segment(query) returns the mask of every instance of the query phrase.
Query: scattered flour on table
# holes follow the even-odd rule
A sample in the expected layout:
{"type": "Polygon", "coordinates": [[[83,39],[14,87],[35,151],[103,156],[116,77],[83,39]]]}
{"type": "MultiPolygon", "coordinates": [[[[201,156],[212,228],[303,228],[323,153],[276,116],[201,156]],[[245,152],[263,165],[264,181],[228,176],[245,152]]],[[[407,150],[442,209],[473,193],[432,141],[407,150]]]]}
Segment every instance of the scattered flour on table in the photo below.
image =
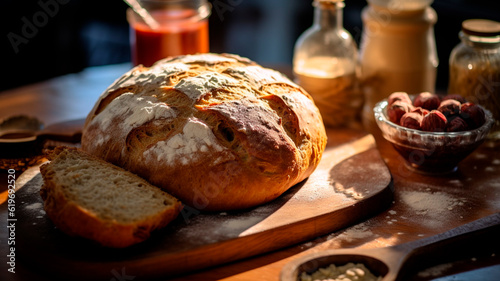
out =
{"type": "Polygon", "coordinates": [[[346,196],[357,200],[363,199],[364,197],[362,193],[358,192],[353,188],[355,187],[345,187],[341,184],[336,182],[334,184],[334,190],[338,193],[342,193],[346,196]]]}
{"type": "Polygon", "coordinates": [[[423,216],[426,218],[424,222],[427,226],[432,227],[439,226],[442,220],[450,219],[446,216],[456,216],[456,209],[463,206],[467,203],[467,200],[463,198],[456,198],[448,194],[441,192],[432,192],[410,191],[406,191],[401,193],[402,202],[410,207],[414,212],[414,214],[423,216]]]}
{"type": "Polygon", "coordinates": [[[178,229],[178,234],[182,236],[186,239],[191,239],[202,245],[219,242],[231,238],[236,238],[241,234],[255,226],[265,219],[270,214],[273,207],[264,205],[252,210],[247,213],[243,213],[237,212],[233,213],[229,212],[221,212],[217,214],[200,214],[195,216],[188,221],[186,221],[186,225],[178,229]]]}
{"type": "Polygon", "coordinates": [[[38,210],[43,208],[43,204],[39,202],[37,202],[26,206],[25,208],[29,210],[38,210]]]}
{"type": "Polygon", "coordinates": [[[374,234],[370,229],[370,227],[366,224],[368,223],[360,223],[349,228],[339,234],[334,233],[328,236],[327,240],[336,239],[344,241],[349,243],[359,239],[363,239],[368,238],[374,236],[374,234]]]}
{"type": "Polygon", "coordinates": [[[446,264],[442,264],[435,266],[431,267],[419,272],[418,275],[419,277],[426,278],[438,277],[440,276],[453,266],[453,264],[451,263],[444,263],[446,264]]]}
{"type": "Polygon", "coordinates": [[[496,168],[491,166],[489,166],[485,168],[484,171],[491,172],[495,172],[496,170],[496,168]]]}
{"type": "Polygon", "coordinates": [[[315,244],[312,242],[307,242],[299,246],[301,250],[312,248],[315,244]]]}
{"type": "Polygon", "coordinates": [[[338,182],[334,182],[334,189],[337,193],[341,193],[348,197],[356,200],[360,200],[366,197],[366,195],[370,193],[370,190],[366,188],[364,190],[360,190],[360,187],[364,186],[368,182],[373,181],[373,174],[384,174],[386,167],[373,162],[363,166],[363,173],[359,173],[356,169],[357,169],[358,165],[354,164],[354,159],[346,159],[345,163],[352,163],[345,167],[343,172],[347,174],[356,175],[349,180],[350,186],[345,186],[338,182]]]}
{"type": "MultiPolygon", "coordinates": [[[[39,202],[37,202],[28,205],[24,207],[26,210],[33,211],[38,211],[41,215],[45,214],[45,211],[43,207],[43,204],[39,202]]],[[[38,218],[42,218],[44,217],[39,215],[35,217],[38,218]]]]}
{"type": "Polygon", "coordinates": [[[333,182],[330,177],[328,170],[324,169],[317,168],[314,174],[311,175],[307,180],[308,185],[315,187],[309,189],[305,192],[306,190],[301,188],[295,195],[294,197],[302,201],[309,201],[311,202],[317,200],[323,196],[325,190],[329,190],[333,182]]]}
{"type": "Polygon", "coordinates": [[[230,219],[222,223],[221,226],[225,231],[229,232],[233,231],[240,232],[254,225],[262,220],[262,218],[249,216],[250,217],[242,218],[230,219]]]}
{"type": "MultiPolygon", "coordinates": [[[[27,193],[31,194],[34,193],[39,193],[42,185],[43,185],[43,180],[41,174],[38,174],[37,176],[33,178],[33,182],[28,182],[27,184],[23,186],[23,190],[25,188],[27,188],[27,193]]],[[[23,202],[22,202],[23,204],[25,203],[23,202]]]]}

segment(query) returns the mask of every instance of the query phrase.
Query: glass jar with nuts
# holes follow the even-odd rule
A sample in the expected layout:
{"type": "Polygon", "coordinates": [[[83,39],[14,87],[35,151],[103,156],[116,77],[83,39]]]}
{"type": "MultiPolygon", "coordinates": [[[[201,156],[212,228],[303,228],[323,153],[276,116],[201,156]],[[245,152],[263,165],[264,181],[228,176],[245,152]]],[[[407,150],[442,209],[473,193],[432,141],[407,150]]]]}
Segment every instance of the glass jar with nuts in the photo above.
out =
{"type": "Polygon", "coordinates": [[[462,29],[459,35],[461,42],[453,50],[450,56],[449,65],[450,69],[449,86],[448,92],[451,94],[459,94],[469,101],[481,105],[492,113],[495,120],[496,120],[489,134],[490,139],[500,140],[500,23],[488,20],[473,19],[462,22],[462,29]]]}

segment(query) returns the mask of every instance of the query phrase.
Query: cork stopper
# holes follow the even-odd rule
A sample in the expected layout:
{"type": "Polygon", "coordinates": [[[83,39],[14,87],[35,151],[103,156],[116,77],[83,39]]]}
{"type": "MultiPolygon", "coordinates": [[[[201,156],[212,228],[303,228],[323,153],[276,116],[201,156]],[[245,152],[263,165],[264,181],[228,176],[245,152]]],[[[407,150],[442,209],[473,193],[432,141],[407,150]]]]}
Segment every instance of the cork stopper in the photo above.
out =
{"type": "Polygon", "coordinates": [[[344,0],[314,0],[313,2],[313,6],[318,7],[320,7],[324,9],[333,9],[344,8],[345,6],[344,0]]]}
{"type": "Polygon", "coordinates": [[[466,34],[476,36],[487,37],[491,37],[500,36],[500,23],[495,21],[483,19],[471,19],[463,22],[462,25],[462,31],[466,34]]]}

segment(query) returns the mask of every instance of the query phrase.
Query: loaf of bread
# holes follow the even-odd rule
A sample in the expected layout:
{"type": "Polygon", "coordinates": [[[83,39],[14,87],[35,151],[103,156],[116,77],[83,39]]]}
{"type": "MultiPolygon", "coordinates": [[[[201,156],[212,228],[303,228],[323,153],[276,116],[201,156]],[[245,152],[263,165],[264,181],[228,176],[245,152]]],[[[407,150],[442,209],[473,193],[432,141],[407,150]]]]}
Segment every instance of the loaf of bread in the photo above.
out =
{"type": "Polygon", "coordinates": [[[153,184],[164,189],[184,203],[199,210],[227,210],[248,208],[273,200],[292,186],[308,177],[318,165],[326,144],[326,133],[320,114],[311,97],[301,88],[277,71],[264,68],[249,60],[235,55],[221,54],[199,54],[162,59],[150,67],[137,66],[115,81],[101,96],[87,118],[82,137],[82,149],[103,159],[141,176],[153,184]]]}
{"type": "Polygon", "coordinates": [[[97,241],[104,246],[121,248],[143,241],[149,237],[151,231],[165,226],[177,216],[181,208],[179,201],[159,188],[151,185],[140,177],[77,149],[58,147],[49,156],[50,162],[41,166],[41,172],[44,182],[40,192],[43,200],[45,212],[58,228],[69,235],[78,236],[97,241]]]}

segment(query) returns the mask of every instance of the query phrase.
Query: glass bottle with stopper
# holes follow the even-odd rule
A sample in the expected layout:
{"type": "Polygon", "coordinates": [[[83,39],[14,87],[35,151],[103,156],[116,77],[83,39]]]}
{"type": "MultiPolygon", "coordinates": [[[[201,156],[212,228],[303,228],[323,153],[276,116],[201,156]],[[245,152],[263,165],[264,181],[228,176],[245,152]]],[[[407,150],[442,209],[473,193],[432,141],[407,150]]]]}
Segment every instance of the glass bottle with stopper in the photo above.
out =
{"type": "Polygon", "coordinates": [[[322,115],[325,126],[332,127],[354,124],[359,114],[363,101],[357,85],[357,47],[351,35],[343,27],[343,8],[345,4],[342,0],[316,0],[312,3],[315,8],[313,25],[300,36],[295,44],[293,66],[296,82],[308,92],[313,98],[322,115]]]}

